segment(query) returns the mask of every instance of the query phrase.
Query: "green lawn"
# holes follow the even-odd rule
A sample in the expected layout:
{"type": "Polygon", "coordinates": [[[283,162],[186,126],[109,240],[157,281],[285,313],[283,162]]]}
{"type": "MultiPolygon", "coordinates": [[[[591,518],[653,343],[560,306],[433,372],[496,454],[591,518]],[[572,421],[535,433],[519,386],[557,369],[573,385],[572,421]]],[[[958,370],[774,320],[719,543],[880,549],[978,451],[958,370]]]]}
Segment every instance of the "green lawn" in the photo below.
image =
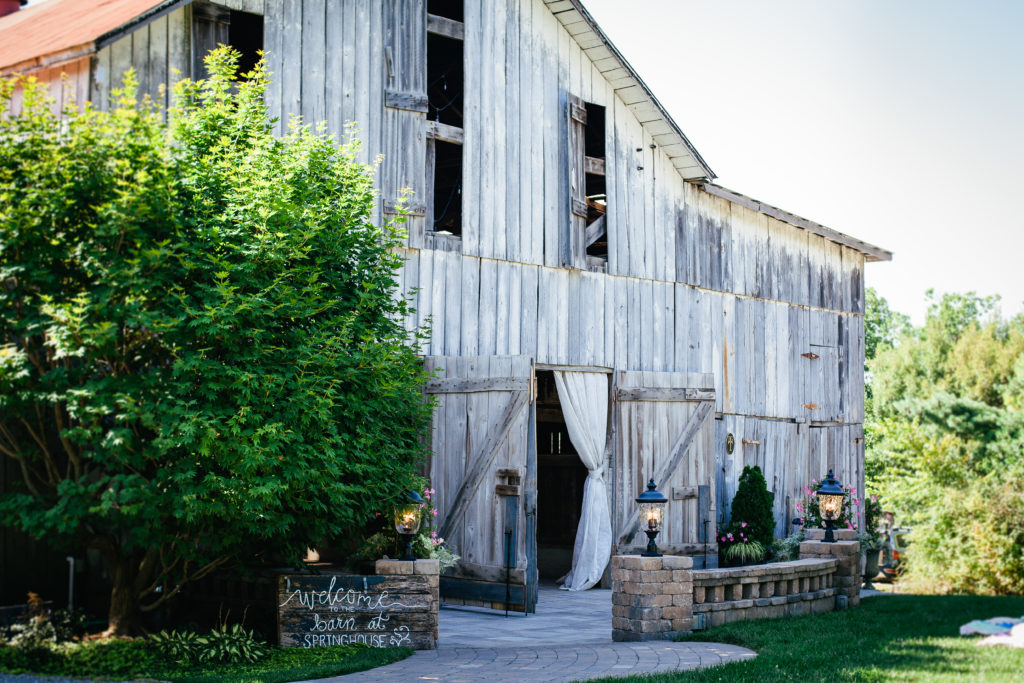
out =
{"type": "Polygon", "coordinates": [[[1024,651],[1003,647],[976,647],[977,637],[958,637],[958,627],[974,618],[1024,615],[1024,597],[928,596],[893,595],[865,598],[859,607],[845,611],[791,618],[737,622],[687,636],[680,640],[725,642],[746,647],[759,653],[755,659],[692,672],[602,679],[606,681],[642,681],[646,683],[677,681],[892,681],[1024,681],[1024,651]]]}

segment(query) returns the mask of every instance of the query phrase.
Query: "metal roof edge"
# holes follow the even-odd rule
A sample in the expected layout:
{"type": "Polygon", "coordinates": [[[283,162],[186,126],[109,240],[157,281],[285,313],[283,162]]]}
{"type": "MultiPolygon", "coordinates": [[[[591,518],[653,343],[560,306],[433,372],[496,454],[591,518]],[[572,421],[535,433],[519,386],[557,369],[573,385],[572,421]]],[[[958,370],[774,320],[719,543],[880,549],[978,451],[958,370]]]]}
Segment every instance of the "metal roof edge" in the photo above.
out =
{"type": "Polygon", "coordinates": [[[707,182],[691,181],[693,185],[712,195],[719,197],[816,234],[829,240],[849,247],[865,255],[865,260],[871,262],[892,260],[893,252],[881,248],[862,241],[823,225],[759,201],[719,185],[707,182]]]}
{"type": "MultiPolygon", "coordinates": [[[[583,5],[581,0],[569,0],[570,4],[583,18],[590,28],[601,40],[614,57],[636,82],[641,89],[666,122],[679,137],[693,158],[698,164],[707,179],[713,179],[717,177],[671,116],[632,66],[615,46],[583,5]]],[[[556,12],[548,5],[549,10],[558,17],[556,12]]],[[[691,181],[696,178],[686,178],[691,181]]],[[[576,40],[575,35],[572,40],[576,40]]]]}

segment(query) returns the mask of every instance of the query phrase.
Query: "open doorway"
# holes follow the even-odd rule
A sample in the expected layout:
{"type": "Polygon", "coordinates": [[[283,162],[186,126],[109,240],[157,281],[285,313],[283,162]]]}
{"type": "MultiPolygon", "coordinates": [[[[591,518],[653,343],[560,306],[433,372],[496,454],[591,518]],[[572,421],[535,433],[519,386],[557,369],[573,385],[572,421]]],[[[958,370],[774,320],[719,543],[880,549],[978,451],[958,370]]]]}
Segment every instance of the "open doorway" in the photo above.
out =
{"type": "Polygon", "coordinates": [[[582,508],[584,486],[588,473],[569,437],[552,371],[537,370],[537,382],[536,424],[537,428],[537,564],[540,580],[553,581],[565,575],[572,567],[573,548],[582,508]]]}

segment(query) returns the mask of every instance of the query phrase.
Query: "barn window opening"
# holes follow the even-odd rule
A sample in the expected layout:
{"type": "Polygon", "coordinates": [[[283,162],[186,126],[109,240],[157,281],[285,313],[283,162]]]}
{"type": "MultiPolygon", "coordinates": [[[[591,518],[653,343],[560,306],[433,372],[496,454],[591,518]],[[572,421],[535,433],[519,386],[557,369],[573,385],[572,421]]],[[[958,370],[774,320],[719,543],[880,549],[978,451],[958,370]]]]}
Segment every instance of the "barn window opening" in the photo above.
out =
{"type": "Polygon", "coordinates": [[[239,63],[239,74],[246,74],[254,68],[259,60],[264,43],[264,16],[247,12],[231,10],[229,19],[228,44],[240,52],[241,56],[239,63]]]}
{"type": "Polygon", "coordinates": [[[607,210],[607,199],[605,177],[606,140],[605,117],[605,107],[588,102],[585,103],[587,118],[584,130],[584,148],[585,189],[587,208],[585,242],[588,259],[593,258],[603,261],[607,260],[608,251],[607,232],[605,226],[605,217],[607,210]]]}
{"type": "Polygon", "coordinates": [[[206,55],[221,44],[229,45],[240,53],[238,75],[247,73],[255,67],[264,44],[264,16],[247,12],[234,10],[208,2],[195,2],[191,4],[192,20],[192,68],[193,78],[201,78],[207,76],[204,61],[206,55]]]}
{"type": "Polygon", "coordinates": [[[433,230],[437,232],[446,232],[455,235],[461,234],[462,216],[462,146],[434,139],[435,160],[434,165],[435,169],[433,191],[433,211],[432,220],[433,230]]]}
{"type": "Polygon", "coordinates": [[[427,18],[427,170],[427,230],[440,235],[461,236],[462,230],[463,132],[464,80],[464,19],[463,0],[429,0],[427,18]]]}
{"type": "Polygon", "coordinates": [[[571,204],[567,248],[563,253],[563,264],[573,268],[585,268],[592,271],[605,272],[607,268],[608,247],[606,217],[608,203],[605,178],[606,140],[606,108],[569,94],[567,98],[568,112],[568,183],[571,194],[571,204]]]}
{"type": "Polygon", "coordinates": [[[588,473],[569,437],[552,371],[536,371],[538,396],[536,406],[537,446],[537,564],[540,579],[555,580],[565,575],[572,568],[573,550],[582,509],[584,486],[588,473]]]}

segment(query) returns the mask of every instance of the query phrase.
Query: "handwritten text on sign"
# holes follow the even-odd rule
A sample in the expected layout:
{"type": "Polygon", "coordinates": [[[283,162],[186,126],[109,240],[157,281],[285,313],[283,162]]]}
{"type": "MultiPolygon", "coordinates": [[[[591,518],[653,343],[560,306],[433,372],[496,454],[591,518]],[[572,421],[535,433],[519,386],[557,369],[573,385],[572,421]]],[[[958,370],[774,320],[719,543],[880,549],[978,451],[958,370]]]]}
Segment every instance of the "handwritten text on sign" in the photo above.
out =
{"type": "Polygon", "coordinates": [[[377,647],[400,646],[423,647],[425,638],[432,640],[436,617],[432,614],[430,589],[423,576],[404,576],[293,575],[280,577],[278,608],[281,646],[307,648],[359,643],[377,647]]]}

